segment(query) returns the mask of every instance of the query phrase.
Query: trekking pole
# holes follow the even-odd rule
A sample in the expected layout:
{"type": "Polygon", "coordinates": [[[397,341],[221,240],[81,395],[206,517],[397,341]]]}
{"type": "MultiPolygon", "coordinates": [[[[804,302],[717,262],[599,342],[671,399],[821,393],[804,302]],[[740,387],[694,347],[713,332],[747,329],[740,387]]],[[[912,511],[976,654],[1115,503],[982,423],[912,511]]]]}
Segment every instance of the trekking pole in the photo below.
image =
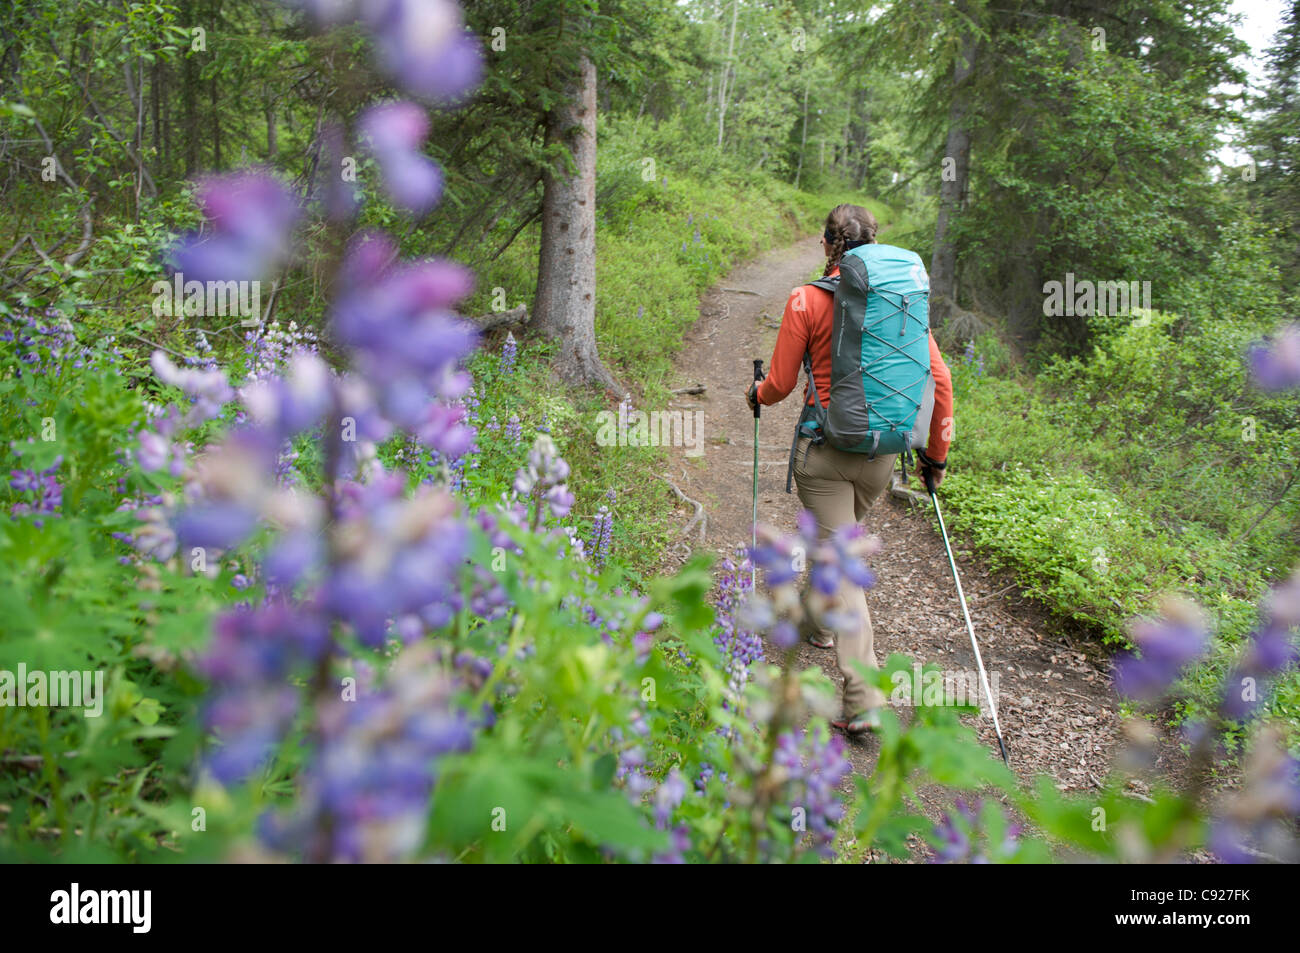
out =
{"type": "MultiPolygon", "coordinates": [[[[760,405],[755,394],[755,402],[753,410],[754,422],[753,494],[752,520],[751,573],[751,593],[756,592],[756,566],[754,562],[753,552],[757,547],[757,494],[759,451],[759,435],[760,405]]],[[[754,382],[761,382],[765,376],[762,369],[762,359],[754,359],[754,382]]]]}
{"type": "Polygon", "coordinates": [[[1009,767],[1009,759],[998,719],[996,705],[991,692],[960,581],[955,561],[937,499],[933,475],[933,471],[928,468],[922,468],[926,485],[938,520],[945,548],[973,649],[983,689],[988,702],[1003,762],[1009,767]]]}

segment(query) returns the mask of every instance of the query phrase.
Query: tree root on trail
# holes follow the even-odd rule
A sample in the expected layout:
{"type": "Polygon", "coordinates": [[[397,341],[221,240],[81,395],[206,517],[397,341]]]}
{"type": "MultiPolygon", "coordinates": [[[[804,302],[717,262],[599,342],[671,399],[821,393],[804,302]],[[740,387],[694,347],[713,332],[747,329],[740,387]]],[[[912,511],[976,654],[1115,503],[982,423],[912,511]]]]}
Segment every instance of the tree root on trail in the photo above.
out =
{"type": "Polygon", "coordinates": [[[687,534],[699,523],[699,535],[700,543],[704,542],[707,525],[707,516],[701,503],[685,495],[669,477],[660,475],[660,479],[667,483],[679,499],[695,508],[694,516],[681,530],[682,536],[687,534]]]}

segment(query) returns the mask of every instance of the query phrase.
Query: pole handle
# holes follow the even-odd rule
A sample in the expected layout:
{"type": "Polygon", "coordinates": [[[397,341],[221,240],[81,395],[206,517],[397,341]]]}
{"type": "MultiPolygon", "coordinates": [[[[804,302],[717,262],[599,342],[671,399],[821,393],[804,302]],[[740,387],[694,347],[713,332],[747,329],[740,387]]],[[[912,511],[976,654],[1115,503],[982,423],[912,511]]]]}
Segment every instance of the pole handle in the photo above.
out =
{"type": "MultiPolygon", "coordinates": [[[[754,369],[754,382],[761,382],[766,378],[762,368],[763,363],[762,359],[753,359],[754,369]]],[[[756,399],[753,411],[753,415],[755,419],[759,419],[761,406],[756,399]]]]}

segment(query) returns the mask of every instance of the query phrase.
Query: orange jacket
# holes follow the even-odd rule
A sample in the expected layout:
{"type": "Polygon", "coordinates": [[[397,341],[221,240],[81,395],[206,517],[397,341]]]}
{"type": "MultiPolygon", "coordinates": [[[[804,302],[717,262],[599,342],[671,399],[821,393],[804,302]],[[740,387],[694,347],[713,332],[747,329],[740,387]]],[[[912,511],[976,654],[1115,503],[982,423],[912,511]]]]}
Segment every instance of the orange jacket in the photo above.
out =
{"type": "MultiPolygon", "coordinates": [[[[830,343],[833,318],[833,293],[811,285],[804,285],[793,291],[786,305],[767,377],[758,385],[759,404],[774,404],[787,397],[798,383],[805,351],[810,354],[814,379],[823,408],[829,405],[831,365],[830,343]]],[[[934,407],[926,454],[938,463],[946,460],[953,430],[953,396],[950,372],[931,333],[929,340],[931,368],[935,381],[934,407]]],[[[812,403],[812,394],[805,389],[805,403],[812,403]]]]}

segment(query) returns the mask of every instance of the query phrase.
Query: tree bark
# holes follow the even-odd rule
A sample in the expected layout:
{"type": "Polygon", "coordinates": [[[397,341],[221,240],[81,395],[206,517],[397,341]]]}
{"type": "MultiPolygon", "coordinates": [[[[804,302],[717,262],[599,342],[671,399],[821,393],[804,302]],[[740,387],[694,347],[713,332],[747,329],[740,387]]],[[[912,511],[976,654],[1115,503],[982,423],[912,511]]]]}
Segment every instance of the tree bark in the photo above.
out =
{"type": "Polygon", "coordinates": [[[729,88],[728,76],[729,72],[734,72],[734,52],[738,13],[738,0],[733,0],[733,15],[726,62],[723,68],[719,85],[719,110],[717,148],[721,150],[723,142],[725,118],[729,88]]]}
{"type": "Polygon", "coordinates": [[[808,109],[811,78],[811,73],[805,81],[805,90],[803,99],[801,145],[800,147],[798,165],[794,182],[794,188],[799,189],[807,142],[808,109]]]}
{"type": "Polygon", "coordinates": [[[268,96],[265,101],[264,112],[266,125],[267,155],[267,163],[274,163],[277,153],[277,133],[275,108],[272,100],[268,96]]]}
{"type": "MultiPolygon", "coordinates": [[[[200,166],[199,149],[200,143],[198,95],[199,69],[192,50],[185,50],[182,55],[181,71],[183,127],[184,131],[184,173],[187,178],[195,174],[200,166]]],[[[180,8],[181,23],[189,30],[195,23],[195,9],[192,0],[187,0],[180,8]]]]}
{"type": "Polygon", "coordinates": [[[953,159],[953,176],[941,175],[940,198],[930,276],[929,312],[932,329],[941,329],[951,309],[955,306],[956,248],[950,236],[952,220],[959,212],[968,184],[971,135],[969,124],[970,93],[969,80],[974,70],[976,54],[976,37],[968,30],[963,35],[960,49],[954,68],[954,85],[944,159],[953,159]]]}
{"type": "Polygon", "coordinates": [[[160,103],[161,96],[160,83],[160,74],[161,70],[159,58],[155,56],[150,69],[150,108],[152,124],[152,136],[155,166],[159,168],[159,180],[165,178],[168,171],[166,167],[162,145],[160,128],[161,124],[160,103]]]}
{"type": "Polygon", "coordinates": [[[546,142],[566,145],[573,160],[574,170],[549,168],[544,177],[541,241],[537,290],[533,309],[534,325],[541,334],[555,339],[559,346],[556,365],[561,378],[572,384],[598,384],[617,393],[617,385],[598,357],[595,333],[595,287],[596,70],[589,56],[581,55],[576,73],[566,85],[564,99],[547,116],[546,142]]]}

